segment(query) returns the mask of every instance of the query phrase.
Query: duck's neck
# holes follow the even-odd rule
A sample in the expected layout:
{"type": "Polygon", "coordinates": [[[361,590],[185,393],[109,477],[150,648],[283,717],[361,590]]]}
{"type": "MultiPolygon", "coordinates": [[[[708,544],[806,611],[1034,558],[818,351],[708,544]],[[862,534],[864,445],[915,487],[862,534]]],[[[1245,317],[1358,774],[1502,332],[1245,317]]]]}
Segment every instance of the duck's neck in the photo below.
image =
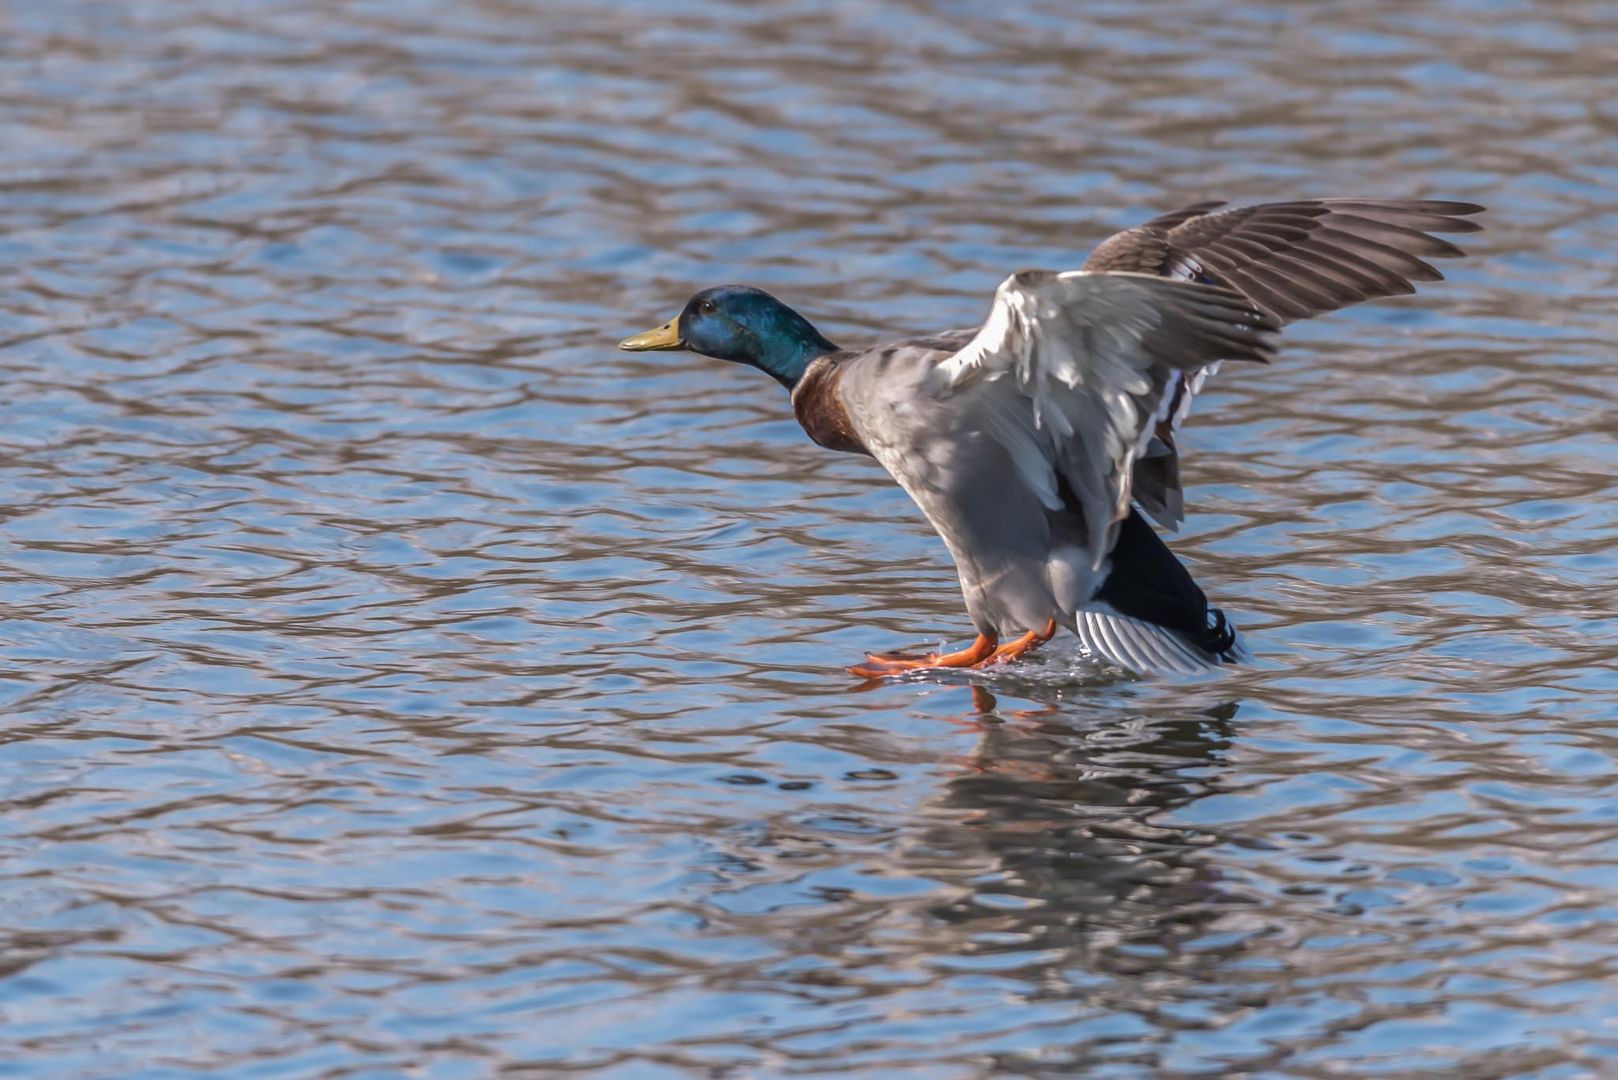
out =
{"type": "Polygon", "coordinates": [[[838,350],[836,346],[822,335],[815,327],[796,313],[788,311],[793,318],[786,332],[771,334],[761,342],[751,362],[790,391],[797,387],[813,360],[838,350]]]}

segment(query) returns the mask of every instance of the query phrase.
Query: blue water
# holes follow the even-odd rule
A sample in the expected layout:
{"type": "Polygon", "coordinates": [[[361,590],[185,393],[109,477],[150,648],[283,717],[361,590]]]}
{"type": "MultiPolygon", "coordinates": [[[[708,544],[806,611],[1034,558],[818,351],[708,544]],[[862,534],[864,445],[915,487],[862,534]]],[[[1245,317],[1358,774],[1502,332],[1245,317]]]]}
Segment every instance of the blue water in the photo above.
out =
{"type": "Polygon", "coordinates": [[[659,1076],[1597,1076],[1618,1073],[1618,630],[1614,626],[1618,181],[1611,71],[1618,29],[1602,3],[1129,4],[306,2],[228,3],[16,4],[3,17],[0,519],[0,1075],[31,1078],[659,1076]],[[772,288],[846,344],[971,323],[1010,270],[1072,267],[1108,232],[1190,201],[1338,194],[1466,198],[1489,204],[1488,231],[1423,294],[1294,326],[1274,367],[1221,374],[1186,433],[1190,520],[1174,544],[1259,654],[1252,668],[1194,684],[1108,674],[1065,643],[991,678],[927,677],[863,690],[841,670],[867,651],[970,636],[943,545],[872,463],[808,445],[774,382],[690,354],[618,354],[616,340],[666,320],[696,287],[738,280],[772,288]]]}

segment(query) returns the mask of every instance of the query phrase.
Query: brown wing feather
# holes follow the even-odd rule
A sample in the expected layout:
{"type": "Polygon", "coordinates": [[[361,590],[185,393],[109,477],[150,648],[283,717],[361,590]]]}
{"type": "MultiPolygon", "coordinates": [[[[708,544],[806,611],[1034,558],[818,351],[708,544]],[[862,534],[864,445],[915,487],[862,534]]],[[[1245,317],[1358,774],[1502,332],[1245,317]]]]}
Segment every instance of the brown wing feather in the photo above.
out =
{"type": "Polygon", "coordinates": [[[1127,270],[1190,278],[1206,277],[1242,290],[1283,320],[1295,320],[1375,298],[1412,293],[1416,281],[1442,279],[1426,259],[1458,257],[1462,249],[1431,233],[1467,233],[1480,228],[1467,218],[1483,209],[1472,203],[1431,200],[1352,199],[1293,200],[1225,210],[1207,202],[1166,215],[1106,240],[1085,264],[1087,270],[1127,270]]]}
{"type": "MultiPolygon", "coordinates": [[[[1469,233],[1481,229],[1469,216],[1483,211],[1480,205],[1456,201],[1340,198],[1278,202],[1225,210],[1221,202],[1198,203],[1110,237],[1097,248],[1082,268],[1093,271],[1126,271],[1223,284],[1238,289],[1284,323],[1373,299],[1416,292],[1414,282],[1442,280],[1442,276],[1426,259],[1459,257],[1463,250],[1432,233],[1469,233]]],[[[1183,518],[1174,434],[1189,405],[1195,372],[1180,374],[1168,416],[1158,427],[1152,451],[1135,464],[1134,492],[1141,508],[1170,530],[1183,518]]]]}

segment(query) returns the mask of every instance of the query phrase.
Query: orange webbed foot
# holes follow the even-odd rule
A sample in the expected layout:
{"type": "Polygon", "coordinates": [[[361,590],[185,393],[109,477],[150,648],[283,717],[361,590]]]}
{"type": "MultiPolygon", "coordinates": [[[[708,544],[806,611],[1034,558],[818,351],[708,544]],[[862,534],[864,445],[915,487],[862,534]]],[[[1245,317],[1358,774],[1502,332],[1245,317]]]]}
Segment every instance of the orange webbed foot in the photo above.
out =
{"type": "Polygon", "coordinates": [[[982,667],[1010,662],[1038,648],[1049,641],[1056,633],[1057,625],[1054,619],[1049,619],[1043,631],[1030,631],[1015,641],[999,647],[976,666],[982,667]]]}
{"type": "Polygon", "coordinates": [[[849,667],[849,673],[865,678],[880,678],[916,670],[946,668],[965,668],[978,666],[995,654],[998,640],[994,635],[980,634],[973,644],[966,649],[951,653],[922,656],[868,654],[868,663],[849,667]]]}

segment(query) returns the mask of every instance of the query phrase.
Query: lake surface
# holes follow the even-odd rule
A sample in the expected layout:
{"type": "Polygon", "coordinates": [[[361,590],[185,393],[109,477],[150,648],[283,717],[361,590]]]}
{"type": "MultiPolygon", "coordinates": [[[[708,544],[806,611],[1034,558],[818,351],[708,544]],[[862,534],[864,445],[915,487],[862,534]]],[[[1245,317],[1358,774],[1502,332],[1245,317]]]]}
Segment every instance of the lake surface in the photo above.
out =
{"type": "Polygon", "coordinates": [[[1618,385],[1618,24],[1608,3],[973,3],[171,2],[11,4],[2,16],[0,535],[0,1078],[604,1076],[1574,1077],[1618,1075],[1618,385]],[[845,344],[973,323],[1010,270],[1072,267],[1107,233],[1191,201],[1329,194],[1449,197],[1488,203],[1487,231],[1424,293],[1295,326],[1273,368],[1226,371],[1202,400],[1186,437],[1191,516],[1174,546],[1247,633],[1255,665],[1197,683],[1109,675],[1068,642],[990,678],[928,677],[862,689],[841,669],[864,652],[971,636],[942,543],[871,462],[808,445],[768,378],[688,354],[622,355],[615,341],[667,319],[695,287],[739,280],[773,289],[845,344]]]}

